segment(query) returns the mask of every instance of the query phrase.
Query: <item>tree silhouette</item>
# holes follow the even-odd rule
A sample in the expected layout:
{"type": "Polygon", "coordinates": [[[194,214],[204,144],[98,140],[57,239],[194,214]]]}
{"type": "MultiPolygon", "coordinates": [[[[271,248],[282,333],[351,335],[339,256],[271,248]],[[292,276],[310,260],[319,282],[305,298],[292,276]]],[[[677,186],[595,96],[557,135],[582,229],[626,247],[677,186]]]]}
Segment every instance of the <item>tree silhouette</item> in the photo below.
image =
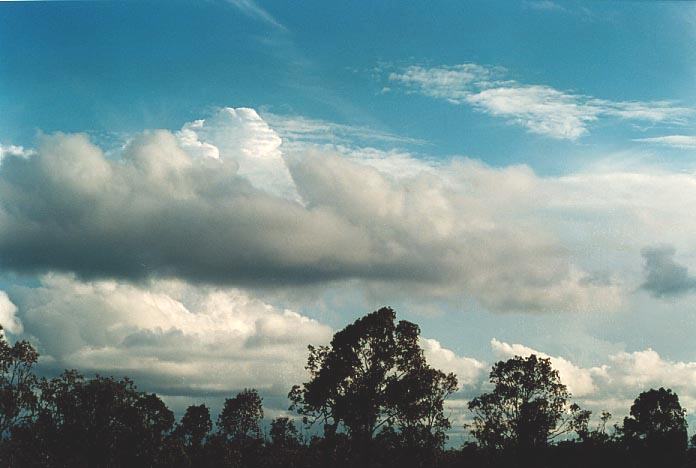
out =
{"type": "Polygon", "coordinates": [[[298,446],[301,444],[300,436],[296,427],[293,421],[286,417],[275,418],[271,423],[269,433],[272,445],[280,447],[286,447],[290,448],[298,446]]]}
{"type": "Polygon", "coordinates": [[[489,378],[495,389],[471,400],[468,405],[474,416],[471,432],[481,445],[489,449],[500,450],[514,449],[519,452],[525,452],[546,447],[551,440],[569,432],[589,414],[582,412],[577,405],[568,405],[570,395],[565,385],[561,383],[558,373],[551,365],[550,360],[532,355],[526,358],[516,356],[506,361],[500,361],[493,366],[489,378]]]}
{"type": "MultiPolygon", "coordinates": [[[[204,455],[203,450],[205,441],[212,429],[212,423],[209,410],[204,403],[200,405],[192,405],[187,408],[181,420],[173,432],[172,436],[173,441],[180,441],[184,451],[192,466],[198,466],[202,464],[204,455]]],[[[177,450],[177,446],[174,442],[169,449],[173,450],[177,450]]]]}
{"type": "Polygon", "coordinates": [[[38,354],[28,341],[18,341],[12,346],[6,341],[2,326],[0,326],[0,435],[4,435],[14,427],[27,421],[31,418],[36,407],[37,401],[35,390],[37,379],[32,370],[38,359],[38,354]]]}
{"type": "Polygon", "coordinates": [[[175,430],[176,435],[183,438],[187,446],[194,447],[198,447],[202,446],[205,439],[212,429],[212,423],[209,410],[204,403],[200,405],[192,405],[188,407],[180,422],[177,426],[175,430]]]}
{"type": "Polygon", "coordinates": [[[205,405],[190,405],[175,428],[173,414],[156,394],[140,392],[131,379],[97,376],[90,379],[71,369],[54,378],[37,378],[33,369],[39,356],[26,340],[10,345],[0,332],[0,466],[14,468],[92,468],[193,468],[233,467],[338,468],[360,466],[375,468],[469,467],[604,468],[623,466],[634,468],[696,466],[696,448],[687,452],[687,423],[677,394],[663,388],[643,392],[637,397],[621,427],[606,431],[611,415],[605,411],[594,423],[590,412],[570,403],[570,394],[547,358],[517,356],[494,365],[489,376],[493,389],[469,401],[475,419],[470,428],[478,443],[467,442],[460,448],[445,448],[446,431],[452,426],[445,414],[444,401],[457,387],[456,377],[428,366],[420,342],[419,326],[406,321],[397,322],[393,309],[384,308],[359,319],[335,334],[329,346],[308,348],[309,381],[289,392],[292,405],[306,423],[323,422],[325,434],[314,432],[308,441],[301,437],[292,418],[279,417],[271,421],[268,440],[262,438],[263,401],[256,390],[246,389],[224,403],[213,434],[210,412],[205,405]]]}
{"type": "Polygon", "coordinates": [[[277,466],[296,467],[301,466],[301,456],[302,442],[298,431],[293,421],[286,417],[280,417],[271,421],[269,434],[270,436],[270,442],[267,447],[267,455],[270,466],[277,466]]]}
{"type": "Polygon", "coordinates": [[[237,463],[243,466],[257,466],[262,442],[261,423],[264,415],[261,398],[255,389],[245,389],[234,397],[227,399],[217,421],[218,433],[213,442],[218,457],[222,457],[221,463],[237,463]]]}
{"type": "Polygon", "coordinates": [[[231,441],[250,439],[261,439],[261,432],[260,423],[263,418],[262,400],[258,393],[255,389],[245,389],[234,397],[230,399],[226,399],[222,412],[219,416],[217,425],[221,434],[231,441]]]}
{"type": "Polygon", "coordinates": [[[642,393],[637,397],[630,409],[630,415],[624,419],[623,432],[627,440],[629,447],[637,457],[641,466],[677,466],[682,462],[687,446],[687,423],[685,419],[686,412],[680,405],[678,396],[669,389],[659,388],[658,390],[652,389],[642,393]]]}
{"type": "Polygon", "coordinates": [[[307,369],[310,373],[310,380],[301,386],[294,386],[290,393],[291,407],[304,417],[304,421],[310,424],[320,421],[329,437],[344,428],[353,442],[355,449],[369,455],[371,442],[378,430],[393,426],[420,438],[427,433],[429,444],[441,444],[444,440],[444,430],[449,427],[449,421],[443,414],[443,400],[456,389],[457,383],[454,374],[445,374],[429,367],[418,343],[420,331],[417,325],[406,321],[395,323],[396,315],[392,308],[382,308],[357,320],[335,334],[329,346],[309,347],[307,369]]]}
{"type": "Polygon", "coordinates": [[[156,395],[139,392],[131,380],[97,376],[88,380],[75,371],[66,371],[61,376],[51,379],[42,379],[38,386],[37,418],[18,435],[17,442],[24,445],[22,465],[71,466],[154,466],[160,458],[165,439],[174,422],[173,414],[156,395]],[[29,447],[36,447],[42,450],[25,450],[29,447]]]}

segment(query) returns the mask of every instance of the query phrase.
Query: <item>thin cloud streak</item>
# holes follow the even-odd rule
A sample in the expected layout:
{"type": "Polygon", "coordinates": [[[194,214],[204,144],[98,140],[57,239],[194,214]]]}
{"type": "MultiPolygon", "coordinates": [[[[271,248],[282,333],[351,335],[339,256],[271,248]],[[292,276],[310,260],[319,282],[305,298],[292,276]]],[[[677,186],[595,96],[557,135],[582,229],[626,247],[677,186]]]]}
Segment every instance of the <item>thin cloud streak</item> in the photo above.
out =
{"type": "Polygon", "coordinates": [[[452,66],[432,67],[410,66],[400,72],[391,73],[388,79],[404,86],[408,92],[417,93],[437,99],[441,99],[456,105],[469,105],[480,111],[526,128],[529,132],[553,138],[574,141],[587,134],[592,123],[602,118],[613,118],[632,121],[645,121],[653,123],[685,124],[688,117],[694,114],[694,109],[679,106],[671,101],[614,101],[562,91],[546,85],[529,85],[506,79],[506,70],[499,67],[487,67],[471,63],[452,66]]]}

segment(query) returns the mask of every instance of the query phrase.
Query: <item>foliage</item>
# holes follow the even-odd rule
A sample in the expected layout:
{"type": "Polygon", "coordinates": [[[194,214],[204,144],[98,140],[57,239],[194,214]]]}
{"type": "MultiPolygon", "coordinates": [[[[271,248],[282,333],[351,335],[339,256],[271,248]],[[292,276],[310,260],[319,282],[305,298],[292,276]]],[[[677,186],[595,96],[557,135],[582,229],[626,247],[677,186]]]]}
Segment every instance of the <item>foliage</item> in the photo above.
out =
{"type": "Polygon", "coordinates": [[[679,466],[686,451],[688,441],[687,434],[686,412],[680,405],[678,396],[669,389],[660,388],[649,390],[640,394],[636,399],[630,409],[630,416],[625,418],[622,431],[628,445],[640,460],[642,466],[647,466],[651,463],[658,463],[662,466],[679,466]]]}
{"type": "Polygon", "coordinates": [[[443,401],[457,389],[456,377],[428,366],[419,343],[420,328],[407,321],[396,322],[393,310],[386,308],[365,316],[337,333],[328,347],[310,347],[308,366],[310,381],[290,391],[293,407],[308,423],[319,422],[325,425],[324,433],[301,434],[293,418],[277,417],[270,422],[268,437],[264,437],[262,399],[255,389],[246,389],[225,401],[214,428],[209,409],[204,405],[189,405],[179,423],[158,395],[139,391],[131,379],[99,376],[90,379],[71,369],[54,378],[38,378],[33,370],[39,356],[29,342],[19,341],[11,346],[0,333],[0,466],[13,468],[36,467],[137,467],[215,468],[220,467],[349,468],[474,467],[597,468],[677,467],[696,462],[696,448],[687,451],[685,413],[676,394],[668,389],[649,390],[639,394],[622,426],[609,430],[610,413],[604,412],[594,421],[591,413],[570,402],[570,395],[549,360],[533,356],[495,363],[490,375],[492,390],[471,400],[469,406],[475,418],[471,430],[478,443],[466,443],[462,447],[444,449],[445,431],[451,427],[443,401]]]}
{"type": "Polygon", "coordinates": [[[470,431],[483,447],[495,450],[505,450],[509,449],[526,450],[546,447],[550,441],[569,432],[589,419],[589,413],[582,411],[576,404],[569,405],[570,394],[548,359],[532,355],[526,358],[518,356],[508,360],[496,363],[491,370],[489,378],[495,389],[471,400],[468,405],[475,417],[470,431]]]}
{"type": "Polygon", "coordinates": [[[291,408],[303,416],[306,423],[321,422],[328,436],[344,429],[353,440],[363,444],[369,443],[380,429],[396,425],[404,436],[411,435],[411,442],[423,440],[422,435],[427,434],[426,445],[439,447],[444,443],[446,431],[451,425],[444,413],[443,400],[458,388],[454,374],[446,374],[428,366],[419,343],[420,328],[407,320],[396,323],[396,314],[391,308],[382,308],[357,320],[335,334],[329,346],[315,347],[309,345],[309,356],[306,367],[310,374],[310,380],[301,386],[294,386],[290,393],[291,408]]]}
{"type": "Polygon", "coordinates": [[[0,435],[5,435],[10,428],[31,418],[35,410],[37,402],[36,396],[33,390],[36,384],[37,380],[32,370],[38,359],[38,354],[32,346],[26,341],[18,341],[12,346],[5,340],[3,330],[0,325],[0,435]]]}

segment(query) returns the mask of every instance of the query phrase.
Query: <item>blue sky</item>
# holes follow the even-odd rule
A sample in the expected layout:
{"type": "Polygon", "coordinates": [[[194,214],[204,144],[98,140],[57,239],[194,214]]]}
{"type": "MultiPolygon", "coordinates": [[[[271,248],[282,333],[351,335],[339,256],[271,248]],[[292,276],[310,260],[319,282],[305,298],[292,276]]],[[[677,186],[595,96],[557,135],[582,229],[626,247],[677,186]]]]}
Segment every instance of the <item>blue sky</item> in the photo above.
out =
{"type": "Polygon", "coordinates": [[[261,387],[269,399],[281,400],[287,384],[302,378],[302,354],[306,342],[326,340],[332,330],[383,304],[393,304],[402,316],[420,323],[432,361],[459,372],[463,399],[479,388],[489,363],[516,353],[541,352],[552,356],[574,392],[595,410],[623,411],[644,386],[673,385],[696,412],[696,356],[689,344],[696,331],[696,248],[691,210],[696,197],[696,93],[695,8],[687,2],[444,2],[426,6],[421,2],[267,2],[210,0],[199,1],[0,2],[0,288],[0,321],[10,334],[35,339],[45,357],[45,370],[71,366],[102,372],[130,373],[176,402],[211,397],[246,386],[261,387]],[[193,362],[171,348],[174,336],[186,337],[197,357],[193,362]],[[211,366],[215,378],[195,373],[195,366],[211,366]],[[213,349],[229,349],[223,360],[213,349]],[[48,336],[59,329],[63,340],[48,336]]]}
{"type": "Polygon", "coordinates": [[[131,132],[143,128],[176,128],[211,108],[231,103],[354,125],[365,125],[428,141],[428,153],[439,155],[466,154],[497,165],[523,161],[542,171],[561,172],[570,165],[582,164],[591,152],[625,147],[631,139],[661,134],[659,127],[621,122],[597,122],[591,136],[573,144],[531,136],[523,129],[482,113],[397,89],[382,94],[383,87],[390,87],[389,74],[409,65],[440,66],[470,63],[507,68],[506,78],[530,85],[545,85],[564,92],[622,101],[693,101],[694,52],[686,38],[693,37],[693,15],[685,4],[638,2],[538,3],[530,2],[445,2],[427,13],[418,2],[376,2],[372,5],[334,5],[313,1],[300,8],[286,2],[272,2],[262,6],[270,21],[225,1],[175,2],[9,2],[2,4],[2,60],[0,68],[3,140],[31,142],[37,129],[55,131],[131,132]],[[547,152],[564,154],[549,159],[547,152]]]}

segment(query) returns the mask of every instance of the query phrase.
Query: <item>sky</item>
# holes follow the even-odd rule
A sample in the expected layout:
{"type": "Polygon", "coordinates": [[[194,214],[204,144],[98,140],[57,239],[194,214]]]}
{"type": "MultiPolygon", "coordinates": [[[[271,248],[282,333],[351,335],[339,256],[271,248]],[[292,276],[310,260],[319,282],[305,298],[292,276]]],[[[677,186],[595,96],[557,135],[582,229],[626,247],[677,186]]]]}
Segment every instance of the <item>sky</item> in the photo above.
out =
{"type": "Polygon", "coordinates": [[[0,321],[9,339],[31,339],[41,353],[40,371],[48,375],[65,368],[133,377],[142,389],[159,392],[177,411],[196,401],[219,407],[222,399],[247,386],[261,390],[269,416],[285,414],[288,388],[305,380],[306,345],[328,343],[333,332],[384,304],[422,327],[424,348],[432,364],[458,374],[461,388],[449,404],[456,425],[466,420],[465,401],[485,389],[488,369],[497,360],[534,353],[550,357],[578,403],[595,411],[610,410],[619,422],[638,393],[652,387],[672,387],[690,414],[696,415],[696,223],[692,215],[696,197],[696,6],[687,2],[442,1],[434,5],[405,1],[347,3],[232,0],[0,2],[0,321]]]}

